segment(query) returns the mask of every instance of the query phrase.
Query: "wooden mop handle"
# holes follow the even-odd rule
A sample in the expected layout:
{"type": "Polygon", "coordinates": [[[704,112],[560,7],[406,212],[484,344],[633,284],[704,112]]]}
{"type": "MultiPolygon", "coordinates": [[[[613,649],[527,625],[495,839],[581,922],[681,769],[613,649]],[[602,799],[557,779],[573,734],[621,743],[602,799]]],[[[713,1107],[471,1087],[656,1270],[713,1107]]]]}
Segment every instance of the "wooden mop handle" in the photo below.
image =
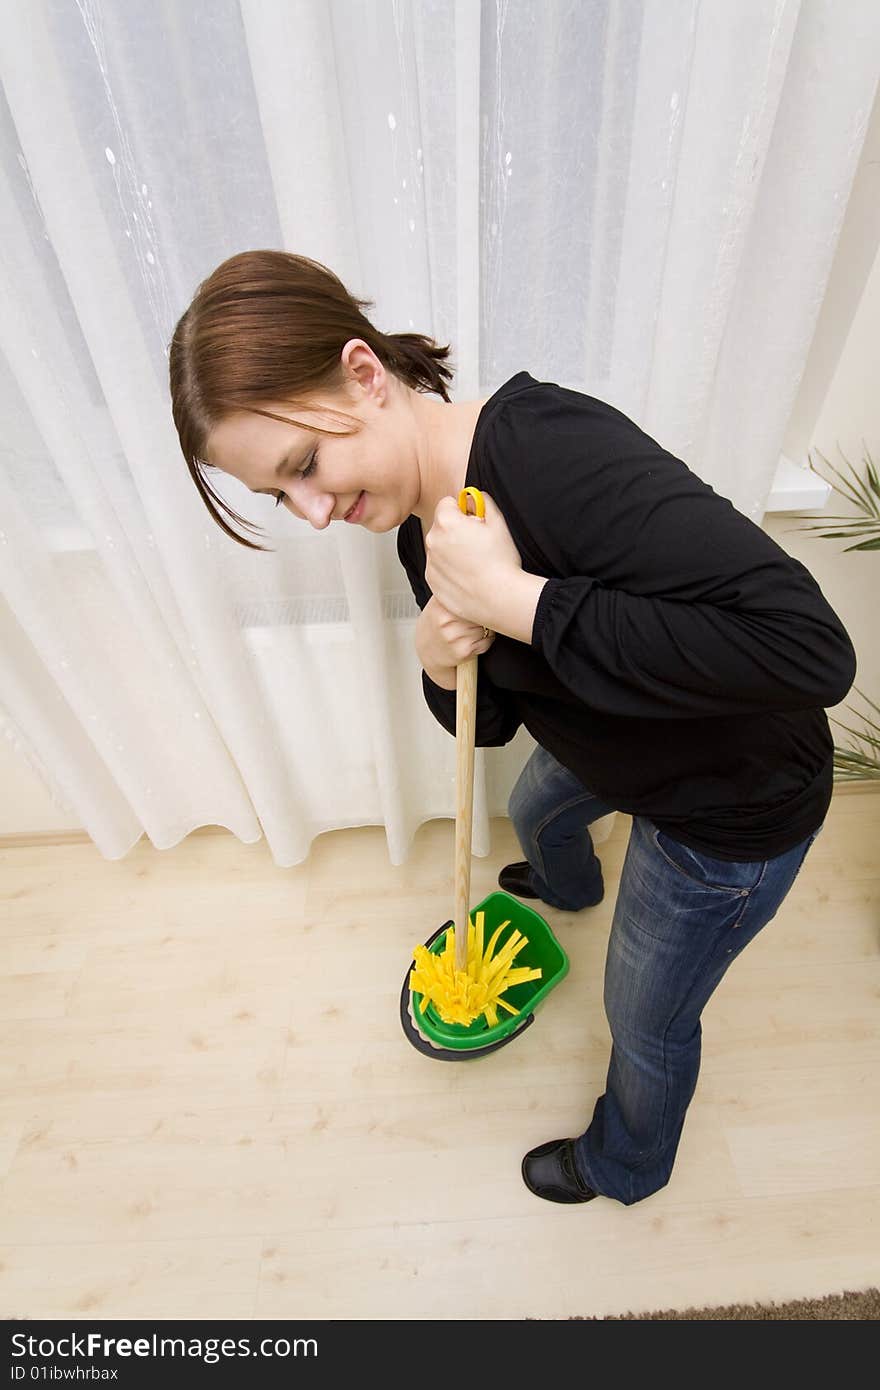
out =
{"type": "MultiPolygon", "coordinates": [[[[470,889],[477,675],[477,656],[472,656],[457,666],[456,681],[456,830],[454,881],[455,970],[466,970],[470,889]]],[[[485,507],[482,495],[477,488],[467,487],[460,492],[458,502],[461,511],[468,514],[468,498],[473,497],[477,517],[484,519],[485,507]]]]}
{"type": "Polygon", "coordinates": [[[455,931],[455,970],[466,970],[471,867],[471,859],[477,670],[477,657],[473,656],[458,665],[456,679],[456,824],[454,881],[455,889],[454,919],[455,931]]]}

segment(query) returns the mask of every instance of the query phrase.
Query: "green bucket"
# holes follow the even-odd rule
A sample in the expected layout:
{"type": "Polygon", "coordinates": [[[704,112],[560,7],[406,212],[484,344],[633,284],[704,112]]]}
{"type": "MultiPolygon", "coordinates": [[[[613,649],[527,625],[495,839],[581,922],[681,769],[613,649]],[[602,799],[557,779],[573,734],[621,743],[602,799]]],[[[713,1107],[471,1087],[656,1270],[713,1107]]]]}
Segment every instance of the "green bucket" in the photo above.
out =
{"type": "MultiPolygon", "coordinates": [[[[568,957],[547,923],[535,910],[503,891],[494,891],[471,911],[472,921],[481,910],[485,915],[484,922],[486,942],[503,921],[510,924],[499,935],[498,948],[518,929],[528,941],[516,956],[516,965],[542,969],[541,977],[512,987],[504,993],[504,999],[520,1012],[514,1015],[499,1010],[499,1021],[491,1028],[482,1014],[469,1025],[450,1024],[443,1021],[431,1003],[421,1012],[422,995],[414,990],[410,990],[412,1006],[411,1016],[420,1032],[434,1047],[463,1052],[494,1047],[531,1022],[535,1010],[549,993],[565,976],[569,969],[568,957]]],[[[446,929],[442,929],[428,945],[432,953],[441,953],[445,946],[446,929]]]]}

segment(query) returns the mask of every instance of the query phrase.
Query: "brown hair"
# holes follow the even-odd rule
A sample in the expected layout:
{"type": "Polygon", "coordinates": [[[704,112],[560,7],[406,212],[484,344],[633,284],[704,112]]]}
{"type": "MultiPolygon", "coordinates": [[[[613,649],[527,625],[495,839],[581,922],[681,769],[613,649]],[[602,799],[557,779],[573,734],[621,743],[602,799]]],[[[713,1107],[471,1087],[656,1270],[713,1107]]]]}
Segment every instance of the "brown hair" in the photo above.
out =
{"type": "MultiPolygon", "coordinates": [[[[254,532],[260,529],[240,516],[210,486],[203,470],[215,468],[203,457],[209,435],[222,419],[239,410],[284,419],[258,405],[280,399],[299,409],[307,409],[305,395],[341,395],[346,381],[339,357],[347,340],[361,337],[393,376],[417,391],[438,393],[449,403],[446,383],[454,375],[446,360],[451,350],[418,333],[382,334],[360,311],[375,302],[352,297],[335,274],[320,263],[299,255],[273,250],[251,250],[226,259],[199,286],[192,302],[176,325],[169,348],[169,373],[173,420],[189,471],[213,519],[237,543],[256,550],[271,550],[238,535],[217,512],[215,502],[228,517],[254,532]]],[[[353,434],[361,427],[356,418],[334,411],[355,426],[343,433],[353,434]]],[[[325,434],[332,432],[311,424],[303,427],[325,434]]]]}

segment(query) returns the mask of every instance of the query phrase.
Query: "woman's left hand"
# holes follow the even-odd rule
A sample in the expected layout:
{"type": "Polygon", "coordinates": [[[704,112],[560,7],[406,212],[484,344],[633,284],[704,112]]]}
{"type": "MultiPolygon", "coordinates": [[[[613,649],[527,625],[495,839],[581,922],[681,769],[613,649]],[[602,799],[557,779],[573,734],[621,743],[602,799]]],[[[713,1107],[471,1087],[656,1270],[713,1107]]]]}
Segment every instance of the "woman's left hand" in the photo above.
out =
{"type": "Polygon", "coordinates": [[[468,621],[493,629],[493,596],[502,593],[512,574],[522,569],[522,561],[503,516],[491,497],[484,493],[485,520],[462,513],[455,498],[449,496],[441,499],[435,510],[433,523],[426,537],[426,580],[438,602],[450,612],[468,621]]]}

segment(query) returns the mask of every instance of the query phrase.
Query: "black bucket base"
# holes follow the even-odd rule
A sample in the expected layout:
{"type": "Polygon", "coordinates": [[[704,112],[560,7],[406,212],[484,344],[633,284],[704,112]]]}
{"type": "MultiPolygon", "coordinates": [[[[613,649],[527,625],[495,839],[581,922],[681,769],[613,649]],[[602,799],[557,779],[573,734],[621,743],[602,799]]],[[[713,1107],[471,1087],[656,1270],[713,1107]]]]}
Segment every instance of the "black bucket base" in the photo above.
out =
{"type": "MultiPolygon", "coordinates": [[[[413,1047],[423,1055],[432,1059],[456,1062],[464,1061],[487,1055],[503,1047],[521,1035],[534,1022],[534,1013],[530,1014],[517,1029],[503,1038],[485,1046],[465,1049],[456,1049],[436,1047],[424,1038],[417,1029],[410,1012],[411,994],[409,983],[410,972],[416,966],[413,960],[405,975],[400,1000],[400,1019],[404,1034],[413,1047]]],[[[429,948],[440,935],[453,925],[451,919],[439,928],[424,944],[429,948]]]]}

